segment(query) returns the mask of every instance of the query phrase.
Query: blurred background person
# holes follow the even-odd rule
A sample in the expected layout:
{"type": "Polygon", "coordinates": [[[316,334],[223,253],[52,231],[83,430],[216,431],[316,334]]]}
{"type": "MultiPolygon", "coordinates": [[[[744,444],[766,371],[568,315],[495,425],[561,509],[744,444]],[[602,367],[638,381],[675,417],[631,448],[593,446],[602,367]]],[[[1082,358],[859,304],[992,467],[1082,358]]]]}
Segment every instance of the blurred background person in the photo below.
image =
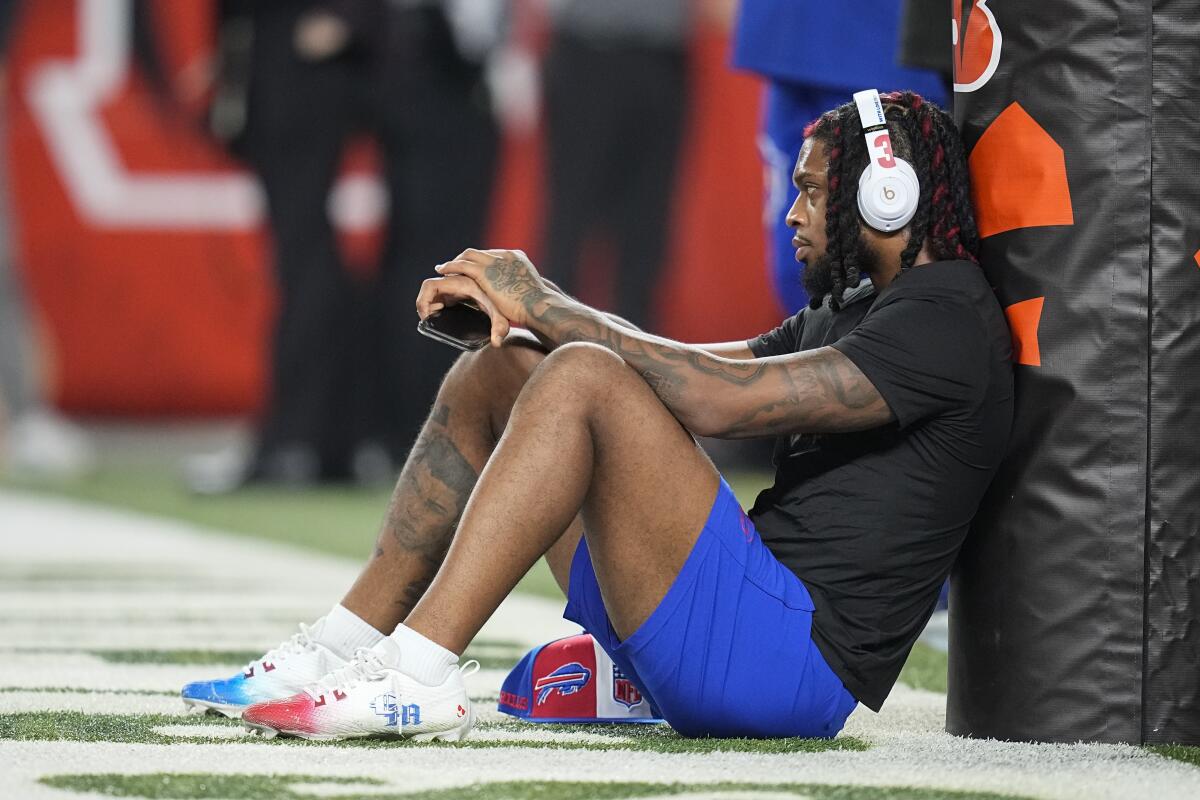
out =
{"type": "MultiPolygon", "coordinates": [[[[776,295],[788,315],[808,304],[791,244],[792,234],[784,222],[784,212],[794,202],[797,192],[790,179],[803,138],[803,128],[825,109],[844,103],[851,94],[864,88],[909,89],[944,107],[948,94],[937,73],[899,66],[897,58],[901,5],[891,0],[859,0],[853,3],[812,3],[789,0],[742,0],[738,13],[732,62],[735,67],[748,70],[767,80],[759,143],[764,169],[765,199],[763,217],[768,239],[768,264],[776,295]]],[[[931,25],[949,38],[948,10],[942,2],[931,25]]],[[[942,52],[948,53],[948,45],[943,43],[942,52]]]]}
{"type": "Polygon", "coordinates": [[[552,37],[543,70],[546,135],[547,201],[545,261],[551,274],[569,294],[577,295],[592,282],[583,272],[603,261],[596,253],[611,256],[613,295],[606,307],[641,327],[653,326],[654,300],[669,235],[670,210],[688,99],[687,51],[691,27],[691,0],[549,0],[552,37]]]}
{"type": "Polygon", "coordinates": [[[34,321],[37,313],[29,305],[21,277],[13,258],[15,251],[10,223],[9,188],[7,171],[8,153],[4,135],[7,128],[6,102],[8,75],[4,67],[12,24],[19,4],[14,0],[0,0],[0,471],[17,475],[54,478],[74,477],[89,472],[96,464],[93,449],[86,433],[54,411],[49,398],[49,366],[45,361],[34,321]]]}
{"type": "Polygon", "coordinates": [[[227,456],[192,469],[192,483],[199,491],[221,491],[256,482],[300,486],[328,480],[390,481],[431,405],[440,376],[453,356],[446,349],[413,334],[411,308],[415,288],[445,254],[483,237],[498,144],[482,64],[503,33],[503,3],[478,0],[223,0],[221,7],[222,72],[213,107],[214,128],[256,172],[266,193],[279,302],[272,342],[268,400],[250,460],[239,465],[227,456]],[[377,141],[389,207],[379,270],[365,277],[347,271],[328,212],[329,197],[349,137],[365,130],[377,141]]]}

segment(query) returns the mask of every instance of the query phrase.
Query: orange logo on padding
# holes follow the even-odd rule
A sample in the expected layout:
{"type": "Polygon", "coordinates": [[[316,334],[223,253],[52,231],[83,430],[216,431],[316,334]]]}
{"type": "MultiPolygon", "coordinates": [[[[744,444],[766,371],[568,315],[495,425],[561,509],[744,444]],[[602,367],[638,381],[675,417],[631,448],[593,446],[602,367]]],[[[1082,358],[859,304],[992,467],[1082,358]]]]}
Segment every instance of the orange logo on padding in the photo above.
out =
{"type": "Polygon", "coordinates": [[[980,235],[984,238],[1019,228],[1073,224],[1073,208],[1064,151],[1051,135],[1015,101],[998,115],[979,138],[969,157],[973,202],[980,235]]]}
{"type": "Polygon", "coordinates": [[[1045,297],[1037,297],[1012,304],[1004,309],[1009,324],[1012,337],[1013,361],[1019,365],[1042,366],[1039,338],[1039,331],[1045,297]]]}
{"type": "Polygon", "coordinates": [[[987,0],[955,0],[952,4],[952,42],[954,49],[953,65],[954,71],[954,91],[959,92],[972,92],[984,86],[994,74],[999,62],[1002,46],[1002,34],[987,0]]]}

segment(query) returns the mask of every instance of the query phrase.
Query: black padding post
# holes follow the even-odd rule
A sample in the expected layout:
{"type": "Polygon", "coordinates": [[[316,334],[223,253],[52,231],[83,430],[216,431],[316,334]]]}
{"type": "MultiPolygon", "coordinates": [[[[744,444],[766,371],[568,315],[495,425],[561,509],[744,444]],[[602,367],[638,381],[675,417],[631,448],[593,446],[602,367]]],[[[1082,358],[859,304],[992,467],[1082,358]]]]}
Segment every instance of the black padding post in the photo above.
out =
{"type": "Polygon", "coordinates": [[[1034,741],[1165,742],[1200,744],[1200,50],[1200,11],[1192,0],[1069,0],[955,1],[956,115],[969,148],[977,211],[984,240],[982,261],[1013,326],[1016,359],[1017,417],[1010,453],[983,506],[952,579],[948,731],[964,735],[1034,741]]]}

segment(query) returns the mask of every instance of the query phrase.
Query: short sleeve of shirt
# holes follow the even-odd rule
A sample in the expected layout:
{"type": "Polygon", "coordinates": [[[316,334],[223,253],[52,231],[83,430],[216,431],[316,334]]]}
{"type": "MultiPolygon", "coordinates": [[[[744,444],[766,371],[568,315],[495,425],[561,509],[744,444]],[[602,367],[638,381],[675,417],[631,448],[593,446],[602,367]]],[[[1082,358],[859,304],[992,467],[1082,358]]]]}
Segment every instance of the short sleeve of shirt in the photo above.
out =
{"type": "Polygon", "coordinates": [[[986,391],[989,352],[980,320],[972,308],[960,300],[926,295],[917,296],[898,293],[880,301],[855,329],[832,346],[852,361],[875,386],[903,428],[928,418],[971,404],[986,391]]]}
{"type": "Polygon", "coordinates": [[[804,308],[801,311],[786,320],[778,327],[771,331],[749,340],[747,344],[757,358],[762,358],[780,355],[789,355],[798,351],[804,324],[804,308]]]}

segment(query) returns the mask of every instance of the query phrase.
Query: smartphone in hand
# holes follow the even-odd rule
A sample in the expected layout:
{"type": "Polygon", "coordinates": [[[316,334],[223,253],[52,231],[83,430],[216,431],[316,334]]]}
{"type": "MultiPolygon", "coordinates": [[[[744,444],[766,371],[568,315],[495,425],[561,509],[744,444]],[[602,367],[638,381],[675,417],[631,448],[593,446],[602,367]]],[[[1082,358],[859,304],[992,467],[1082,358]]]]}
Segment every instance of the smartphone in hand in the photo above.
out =
{"type": "Polygon", "coordinates": [[[491,321],[487,313],[469,302],[459,302],[436,311],[418,323],[417,330],[424,335],[464,351],[473,351],[481,349],[489,344],[491,336],[491,321]]]}

